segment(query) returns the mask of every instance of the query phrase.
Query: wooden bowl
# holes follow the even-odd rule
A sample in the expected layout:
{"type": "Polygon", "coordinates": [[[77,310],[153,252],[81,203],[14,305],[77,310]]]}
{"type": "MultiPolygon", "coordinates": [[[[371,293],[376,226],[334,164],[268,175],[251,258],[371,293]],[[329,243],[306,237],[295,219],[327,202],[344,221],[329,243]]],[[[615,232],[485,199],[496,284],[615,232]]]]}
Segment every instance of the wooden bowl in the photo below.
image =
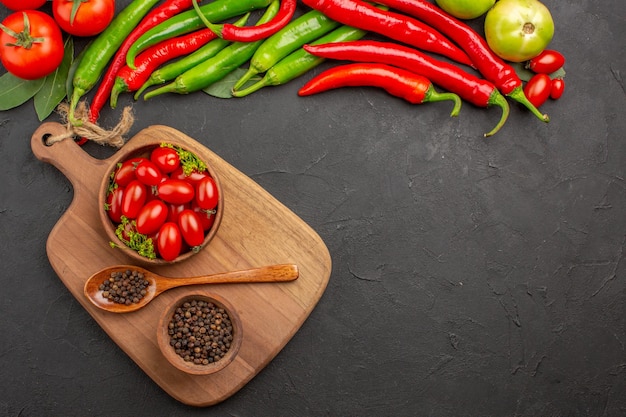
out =
{"type": "Polygon", "coordinates": [[[235,309],[226,300],[219,296],[214,294],[210,295],[200,294],[186,294],[175,299],[164,312],[160,318],[157,330],[157,338],[159,347],[162,353],[171,364],[180,370],[193,375],[206,375],[218,372],[223,369],[231,363],[237,355],[243,339],[243,331],[241,321],[235,309]],[[184,360],[170,343],[171,339],[169,332],[169,324],[177,309],[187,303],[196,300],[200,300],[213,303],[216,307],[224,309],[228,313],[232,326],[232,341],[224,356],[219,360],[206,364],[197,364],[184,360]]]}
{"type": "Polygon", "coordinates": [[[111,160],[111,164],[106,171],[106,175],[102,180],[98,196],[99,215],[107,235],[116,248],[122,251],[138,263],[149,265],[165,265],[180,262],[188,259],[198,252],[210,242],[217,232],[222,218],[224,203],[222,188],[218,177],[215,171],[208,162],[207,149],[194,140],[184,140],[171,137],[166,138],[144,138],[137,140],[133,139],[124,145],[111,160]],[[107,195],[112,179],[112,174],[120,164],[129,159],[137,157],[148,156],[153,149],[160,146],[164,142],[184,149],[195,154],[201,160],[205,163],[208,173],[215,181],[219,195],[218,204],[216,208],[215,219],[213,224],[206,234],[202,244],[192,250],[183,251],[177,258],[168,261],[158,257],[151,259],[128,247],[123,241],[119,239],[115,232],[117,226],[109,217],[105,209],[107,195]]]}

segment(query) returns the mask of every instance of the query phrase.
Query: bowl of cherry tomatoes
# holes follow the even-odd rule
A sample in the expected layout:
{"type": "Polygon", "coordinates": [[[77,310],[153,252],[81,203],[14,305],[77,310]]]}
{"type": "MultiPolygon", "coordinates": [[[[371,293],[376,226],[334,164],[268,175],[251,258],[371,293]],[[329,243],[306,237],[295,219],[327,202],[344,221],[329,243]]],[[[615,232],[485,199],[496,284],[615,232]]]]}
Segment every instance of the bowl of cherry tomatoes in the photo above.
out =
{"type": "Polygon", "coordinates": [[[214,170],[206,161],[205,148],[185,142],[179,142],[174,138],[165,142],[157,140],[145,140],[127,152],[119,151],[120,155],[114,159],[101,185],[99,196],[100,217],[112,247],[123,251],[134,260],[148,264],[168,264],[186,260],[201,251],[215,236],[222,218],[223,206],[222,188],[214,170]]]}

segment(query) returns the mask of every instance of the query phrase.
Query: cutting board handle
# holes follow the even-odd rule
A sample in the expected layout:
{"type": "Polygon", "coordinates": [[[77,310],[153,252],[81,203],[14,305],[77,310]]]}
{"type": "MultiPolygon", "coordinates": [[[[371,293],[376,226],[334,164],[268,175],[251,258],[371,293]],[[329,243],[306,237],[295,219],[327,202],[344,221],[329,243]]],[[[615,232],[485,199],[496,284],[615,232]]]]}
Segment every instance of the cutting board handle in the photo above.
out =
{"type": "Polygon", "coordinates": [[[99,172],[98,167],[102,167],[107,164],[103,161],[92,157],[73,140],[69,139],[62,140],[51,145],[47,145],[46,141],[49,137],[63,135],[66,131],[66,127],[59,123],[53,122],[45,122],[33,134],[31,140],[31,148],[35,156],[40,160],[51,164],[57,168],[69,179],[73,182],[87,173],[93,176],[94,170],[99,172]]]}

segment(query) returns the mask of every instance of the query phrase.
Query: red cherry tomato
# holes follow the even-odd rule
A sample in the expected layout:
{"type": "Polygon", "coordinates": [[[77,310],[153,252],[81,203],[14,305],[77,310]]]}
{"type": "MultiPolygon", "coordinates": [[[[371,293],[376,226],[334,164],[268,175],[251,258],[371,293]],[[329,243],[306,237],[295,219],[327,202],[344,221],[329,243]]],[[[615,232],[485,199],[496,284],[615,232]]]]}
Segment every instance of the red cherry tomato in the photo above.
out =
{"type": "Polygon", "coordinates": [[[193,171],[190,175],[186,176],[181,166],[174,171],[170,175],[171,178],[186,181],[195,184],[207,176],[208,174],[205,172],[199,173],[201,172],[193,171]]]}
{"type": "Polygon", "coordinates": [[[62,29],[69,34],[83,37],[94,36],[102,32],[111,22],[115,13],[115,0],[82,0],[77,2],[76,0],[53,0],[52,5],[52,9],[54,18],[62,29]],[[77,6],[74,16],[72,16],[73,9],[77,6]]]}
{"type": "Polygon", "coordinates": [[[161,182],[163,178],[163,174],[159,169],[154,163],[147,159],[143,159],[136,165],[135,170],[135,175],[137,179],[146,185],[151,186],[156,186],[161,182]]]}
{"type": "Polygon", "coordinates": [[[536,57],[529,60],[527,64],[527,68],[536,73],[550,74],[554,72],[564,66],[565,60],[564,56],[560,53],[558,51],[546,49],[536,57]]]}
{"type": "Polygon", "coordinates": [[[9,9],[14,11],[25,10],[32,10],[37,9],[43,6],[46,2],[46,0],[0,0],[0,2],[9,9]]]}
{"type": "Polygon", "coordinates": [[[213,225],[215,221],[215,212],[212,210],[205,210],[201,208],[194,203],[191,209],[198,214],[200,220],[204,231],[208,231],[213,225]]]}
{"type": "Polygon", "coordinates": [[[536,74],[527,82],[524,88],[524,93],[528,99],[535,107],[539,108],[549,98],[552,84],[550,77],[546,74],[536,74]]]}
{"type": "Polygon", "coordinates": [[[177,169],[180,165],[180,159],[178,153],[174,149],[167,147],[158,147],[153,150],[150,156],[150,160],[159,168],[162,173],[167,174],[172,172],[177,169]]]}
{"type": "Polygon", "coordinates": [[[138,180],[133,180],[125,189],[122,201],[122,211],[123,215],[130,219],[135,219],[141,209],[144,205],[148,194],[146,187],[138,180]]]}
{"type": "Polygon", "coordinates": [[[171,261],[178,257],[181,252],[182,246],[182,239],[180,231],[177,225],[172,222],[167,222],[160,227],[157,239],[157,250],[162,259],[167,261],[171,261]]]}
{"type": "Polygon", "coordinates": [[[136,228],[139,233],[147,235],[150,235],[157,232],[166,221],[168,217],[168,208],[165,203],[160,200],[151,200],[142,207],[137,216],[136,221],[136,228]]]}
{"type": "Polygon", "coordinates": [[[42,78],[54,72],[62,62],[64,54],[64,43],[62,33],[54,19],[45,13],[34,10],[26,10],[10,14],[2,23],[4,27],[0,31],[0,61],[7,71],[20,78],[30,80],[42,78]],[[20,35],[16,39],[15,35],[20,35]]]}
{"type": "Polygon", "coordinates": [[[195,193],[193,186],[186,181],[174,179],[167,179],[157,185],[157,194],[162,200],[171,204],[184,204],[193,200],[195,193]]]}
{"type": "Polygon", "coordinates": [[[189,246],[193,247],[201,245],[204,240],[204,230],[202,226],[201,221],[197,213],[191,209],[187,209],[180,213],[178,220],[178,225],[184,240],[189,246]]]}
{"type": "Polygon", "coordinates": [[[195,201],[200,208],[207,210],[213,210],[217,206],[219,199],[219,195],[216,182],[212,177],[208,176],[200,180],[196,185],[196,197],[195,201]]]}
{"type": "Polygon", "coordinates": [[[551,87],[550,97],[555,100],[559,99],[562,95],[564,91],[565,85],[564,79],[562,78],[556,78],[552,80],[551,87]]]}
{"type": "Polygon", "coordinates": [[[136,179],[135,172],[135,168],[139,162],[140,162],[145,158],[134,158],[127,160],[120,164],[114,176],[114,182],[122,187],[126,187],[130,182],[136,179]]]}
{"type": "Polygon", "coordinates": [[[169,204],[168,221],[172,222],[177,223],[179,215],[182,211],[190,208],[189,204],[178,204],[180,205],[173,204],[169,204]]]}
{"type": "Polygon", "coordinates": [[[107,202],[108,208],[107,213],[109,217],[113,222],[117,223],[121,223],[122,209],[122,201],[123,197],[124,189],[120,187],[113,190],[107,197],[107,202]]]}

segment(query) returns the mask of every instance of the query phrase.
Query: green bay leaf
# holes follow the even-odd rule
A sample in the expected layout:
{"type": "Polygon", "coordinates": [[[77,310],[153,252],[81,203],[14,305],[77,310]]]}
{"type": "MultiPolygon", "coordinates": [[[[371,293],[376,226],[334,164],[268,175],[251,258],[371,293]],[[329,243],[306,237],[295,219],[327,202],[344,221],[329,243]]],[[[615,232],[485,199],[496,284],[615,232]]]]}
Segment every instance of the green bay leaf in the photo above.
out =
{"type": "Polygon", "coordinates": [[[72,38],[68,37],[65,43],[65,49],[63,61],[57,69],[51,74],[46,77],[43,86],[34,96],[34,102],[39,121],[42,121],[49,116],[66,96],[66,84],[71,65],[73,60],[74,50],[72,38]]]}
{"type": "Polygon", "coordinates": [[[25,80],[15,76],[10,73],[5,73],[0,78],[0,111],[8,110],[20,106],[34,96],[41,88],[44,82],[44,78],[33,80],[25,80]]]}

